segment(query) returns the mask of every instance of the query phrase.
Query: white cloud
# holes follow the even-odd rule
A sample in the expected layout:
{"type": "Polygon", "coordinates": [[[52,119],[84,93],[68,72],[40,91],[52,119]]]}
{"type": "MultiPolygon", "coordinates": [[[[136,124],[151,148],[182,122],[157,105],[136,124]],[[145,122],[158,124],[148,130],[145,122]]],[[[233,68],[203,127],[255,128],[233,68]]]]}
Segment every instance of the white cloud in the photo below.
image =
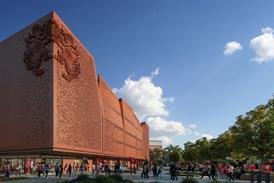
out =
{"type": "Polygon", "coordinates": [[[240,43],[235,41],[230,41],[232,42],[229,42],[226,44],[225,49],[223,53],[225,55],[231,55],[237,51],[241,50],[242,48],[241,44],[240,43]]]}
{"type": "Polygon", "coordinates": [[[154,137],[153,140],[161,140],[163,142],[163,146],[167,146],[171,144],[174,138],[171,136],[161,136],[157,137],[154,137]]]}
{"type": "Polygon", "coordinates": [[[207,138],[209,140],[213,138],[213,136],[209,134],[203,134],[200,136],[207,138]]]}
{"type": "Polygon", "coordinates": [[[169,121],[163,118],[159,117],[149,117],[148,119],[147,117],[147,122],[150,127],[151,131],[153,136],[173,135],[185,135],[187,132],[186,128],[183,126],[181,122],[173,121],[169,121]]]}
{"type": "Polygon", "coordinates": [[[128,102],[133,108],[136,114],[139,118],[141,120],[143,120],[148,117],[155,116],[168,116],[169,112],[166,108],[166,103],[168,102],[172,102],[175,100],[172,98],[167,98],[163,97],[163,91],[161,87],[160,86],[156,86],[153,82],[153,78],[158,75],[159,75],[159,68],[156,69],[156,70],[152,72],[150,76],[145,76],[141,77],[139,80],[134,80],[130,77],[126,79],[122,87],[118,89],[113,89],[114,92],[128,102]]]}
{"type": "Polygon", "coordinates": [[[143,76],[136,80],[135,80],[130,76],[126,79],[122,87],[113,89],[116,94],[121,97],[131,105],[139,119],[147,121],[150,129],[150,135],[151,139],[162,140],[164,145],[171,144],[175,136],[185,135],[189,132],[182,124],[182,123],[177,121],[167,120],[163,117],[168,117],[169,112],[166,108],[166,103],[170,102],[174,102],[174,98],[170,97],[164,97],[162,88],[154,84],[153,81],[154,78],[159,75],[159,67],[155,71],[151,72],[151,76],[143,76]]]}
{"type": "Polygon", "coordinates": [[[250,60],[260,63],[272,61],[274,60],[274,39],[273,34],[274,30],[273,29],[269,27],[266,27],[261,29],[262,34],[258,36],[251,39],[250,43],[250,47],[255,51],[256,55],[256,57],[250,60]]]}
{"type": "Polygon", "coordinates": [[[181,122],[173,121],[169,121],[163,118],[159,117],[149,117],[148,119],[147,117],[147,122],[150,128],[150,134],[152,138],[152,139],[161,140],[162,140],[164,145],[168,145],[171,144],[175,136],[185,135],[188,133],[188,129],[187,129],[183,126],[181,122]]]}
{"type": "Polygon", "coordinates": [[[192,129],[196,129],[197,128],[197,124],[189,124],[188,127],[192,129]]]}

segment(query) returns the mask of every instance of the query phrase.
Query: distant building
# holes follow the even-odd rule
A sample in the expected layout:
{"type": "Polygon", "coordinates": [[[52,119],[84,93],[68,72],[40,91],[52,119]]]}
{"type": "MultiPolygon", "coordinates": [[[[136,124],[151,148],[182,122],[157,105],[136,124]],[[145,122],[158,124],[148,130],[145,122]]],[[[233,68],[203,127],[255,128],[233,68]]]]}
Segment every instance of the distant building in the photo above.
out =
{"type": "Polygon", "coordinates": [[[162,149],[162,141],[160,140],[150,140],[149,143],[149,150],[153,150],[159,148],[157,149],[162,149]]]}

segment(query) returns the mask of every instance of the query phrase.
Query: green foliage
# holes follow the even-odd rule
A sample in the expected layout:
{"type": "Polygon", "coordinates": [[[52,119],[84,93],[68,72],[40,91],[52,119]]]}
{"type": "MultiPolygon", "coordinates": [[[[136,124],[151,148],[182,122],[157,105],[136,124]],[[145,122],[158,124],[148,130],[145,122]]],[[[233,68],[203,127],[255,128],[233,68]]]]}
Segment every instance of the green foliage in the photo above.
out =
{"type": "Polygon", "coordinates": [[[170,162],[174,163],[178,163],[180,160],[180,153],[176,151],[172,152],[169,153],[169,158],[170,162]]]}
{"type": "Polygon", "coordinates": [[[99,183],[109,182],[108,181],[108,177],[101,175],[99,175],[95,177],[94,182],[99,183]]]}
{"type": "Polygon", "coordinates": [[[28,179],[27,177],[20,176],[16,177],[12,177],[6,178],[4,176],[0,176],[0,182],[3,181],[14,181],[28,179]]]}
{"type": "Polygon", "coordinates": [[[89,176],[85,174],[81,174],[79,175],[78,175],[76,179],[69,181],[64,181],[67,183],[94,183],[93,179],[89,178],[89,176]]]}
{"type": "Polygon", "coordinates": [[[123,182],[123,177],[117,174],[112,174],[114,175],[111,175],[107,178],[114,180],[118,182],[123,182]]]}
{"type": "Polygon", "coordinates": [[[167,163],[177,163],[181,160],[182,160],[183,151],[178,145],[174,146],[172,145],[167,146],[169,147],[164,148],[163,153],[163,161],[167,163]]]}
{"type": "Polygon", "coordinates": [[[234,125],[229,128],[228,130],[221,134],[215,139],[209,140],[205,138],[200,139],[195,142],[188,142],[184,144],[183,159],[187,161],[192,161],[201,162],[211,160],[224,160],[227,156],[233,159],[242,160],[247,160],[260,159],[264,160],[274,158],[274,99],[271,99],[267,104],[259,106],[243,115],[237,117],[234,125]]]}
{"type": "Polygon", "coordinates": [[[158,161],[163,159],[163,150],[158,148],[154,149],[149,151],[149,159],[155,162],[160,162],[158,161]]]}
{"type": "Polygon", "coordinates": [[[86,174],[80,174],[77,176],[77,180],[84,180],[89,179],[89,176],[86,174]]]}
{"type": "Polygon", "coordinates": [[[122,176],[118,175],[113,175],[107,176],[99,175],[94,178],[90,178],[89,176],[85,174],[80,174],[82,175],[77,175],[79,176],[75,179],[70,181],[64,181],[67,183],[134,183],[131,180],[123,179],[122,176]]]}
{"type": "Polygon", "coordinates": [[[183,179],[181,183],[199,183],[199,181],[198,181],[193,178],[186,178],[184,179],[183,179]]]}

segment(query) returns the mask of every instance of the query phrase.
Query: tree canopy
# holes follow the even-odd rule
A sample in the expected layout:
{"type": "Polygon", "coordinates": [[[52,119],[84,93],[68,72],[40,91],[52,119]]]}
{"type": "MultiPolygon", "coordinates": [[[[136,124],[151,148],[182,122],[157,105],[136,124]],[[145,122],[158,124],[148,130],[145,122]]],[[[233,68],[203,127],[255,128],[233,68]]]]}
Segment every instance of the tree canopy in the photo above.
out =
{"type": "Polygon", "coordinates": [[[237,117],[235,123],[227,130],[216,138],[212,139],[203,138],[199,139],[194,142],[186,142],[183,149],[177,145],[177,146],[170,145],[162,150],[155,150],[151,152],[150,159],[157,161],[161,160],[166,163],[175,163],[182,161],[203,162],[213,160],[223,160],[227,159],[244,160],[261,160],[274,159],[274,98],[263,105],[259,105],[252,110],[244,114],[237,117]]]}
{"type": "Polygon", "coordinates": [[[194,142],[188,142],[184,144],[183,159],[187,161],[198,161],[217,160],[224,159],[228,157],[239,160],[267,159],[274,158],[274,99],[270,99],[267,104],[258,106],[254,109],[250,111],[243,115],[237,117],[234,125],[229,128],[228,130],[221,134],[216,138],[209,140],[205,138],[200,139],[194,142]]]}

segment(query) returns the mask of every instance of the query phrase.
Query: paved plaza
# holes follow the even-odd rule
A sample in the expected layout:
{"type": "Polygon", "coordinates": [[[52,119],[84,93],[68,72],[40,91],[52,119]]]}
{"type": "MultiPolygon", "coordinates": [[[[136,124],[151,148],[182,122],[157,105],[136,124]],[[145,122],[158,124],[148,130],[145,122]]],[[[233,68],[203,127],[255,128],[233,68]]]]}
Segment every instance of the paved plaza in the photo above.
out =
{"type": "MultiPolygon", "coordinates": [[[[152,177],[154,176],[150,175],[149,179],[143,179],[141,178],[141,174],[139,171],[136,175],[132,175],[128,173],[124,173],[123,176],[126,180],[127,179],[131,180],[137,183],[144,182],[161,182],[159,183],[169,182],[178,183],[182,181],[185,177],[181,176],[178,176],[178,180],[174,181],[170,180],[170,177],[168,173],[166,172],[164,173],[162,177],[152,177]]],[[[66,180],[71,180],[77,177],[69,177],[65,175],[61,179],[57,178],[54,176],[50,176],[47,178],[43,177],[31,176],[27,176],[26,175],[27,179],[22,180],[10,181],[7,182],[11,183],[60,183],[66,180]]],[[[207,178],[200,179],[200,177],[199,177],[195,177],[195,179],[202,183],[205,183],[211,181],[207,178]]],[[[227,179],[218,179],[219,182],[229,182],[229,180],[227,179]]],[[[235,180],[234,183],[241,183],[250,182],[248,181],[243,181],[235,180]]],[[[91,175],[90,175],[91,177],[93,176],[91,175]]]]}

